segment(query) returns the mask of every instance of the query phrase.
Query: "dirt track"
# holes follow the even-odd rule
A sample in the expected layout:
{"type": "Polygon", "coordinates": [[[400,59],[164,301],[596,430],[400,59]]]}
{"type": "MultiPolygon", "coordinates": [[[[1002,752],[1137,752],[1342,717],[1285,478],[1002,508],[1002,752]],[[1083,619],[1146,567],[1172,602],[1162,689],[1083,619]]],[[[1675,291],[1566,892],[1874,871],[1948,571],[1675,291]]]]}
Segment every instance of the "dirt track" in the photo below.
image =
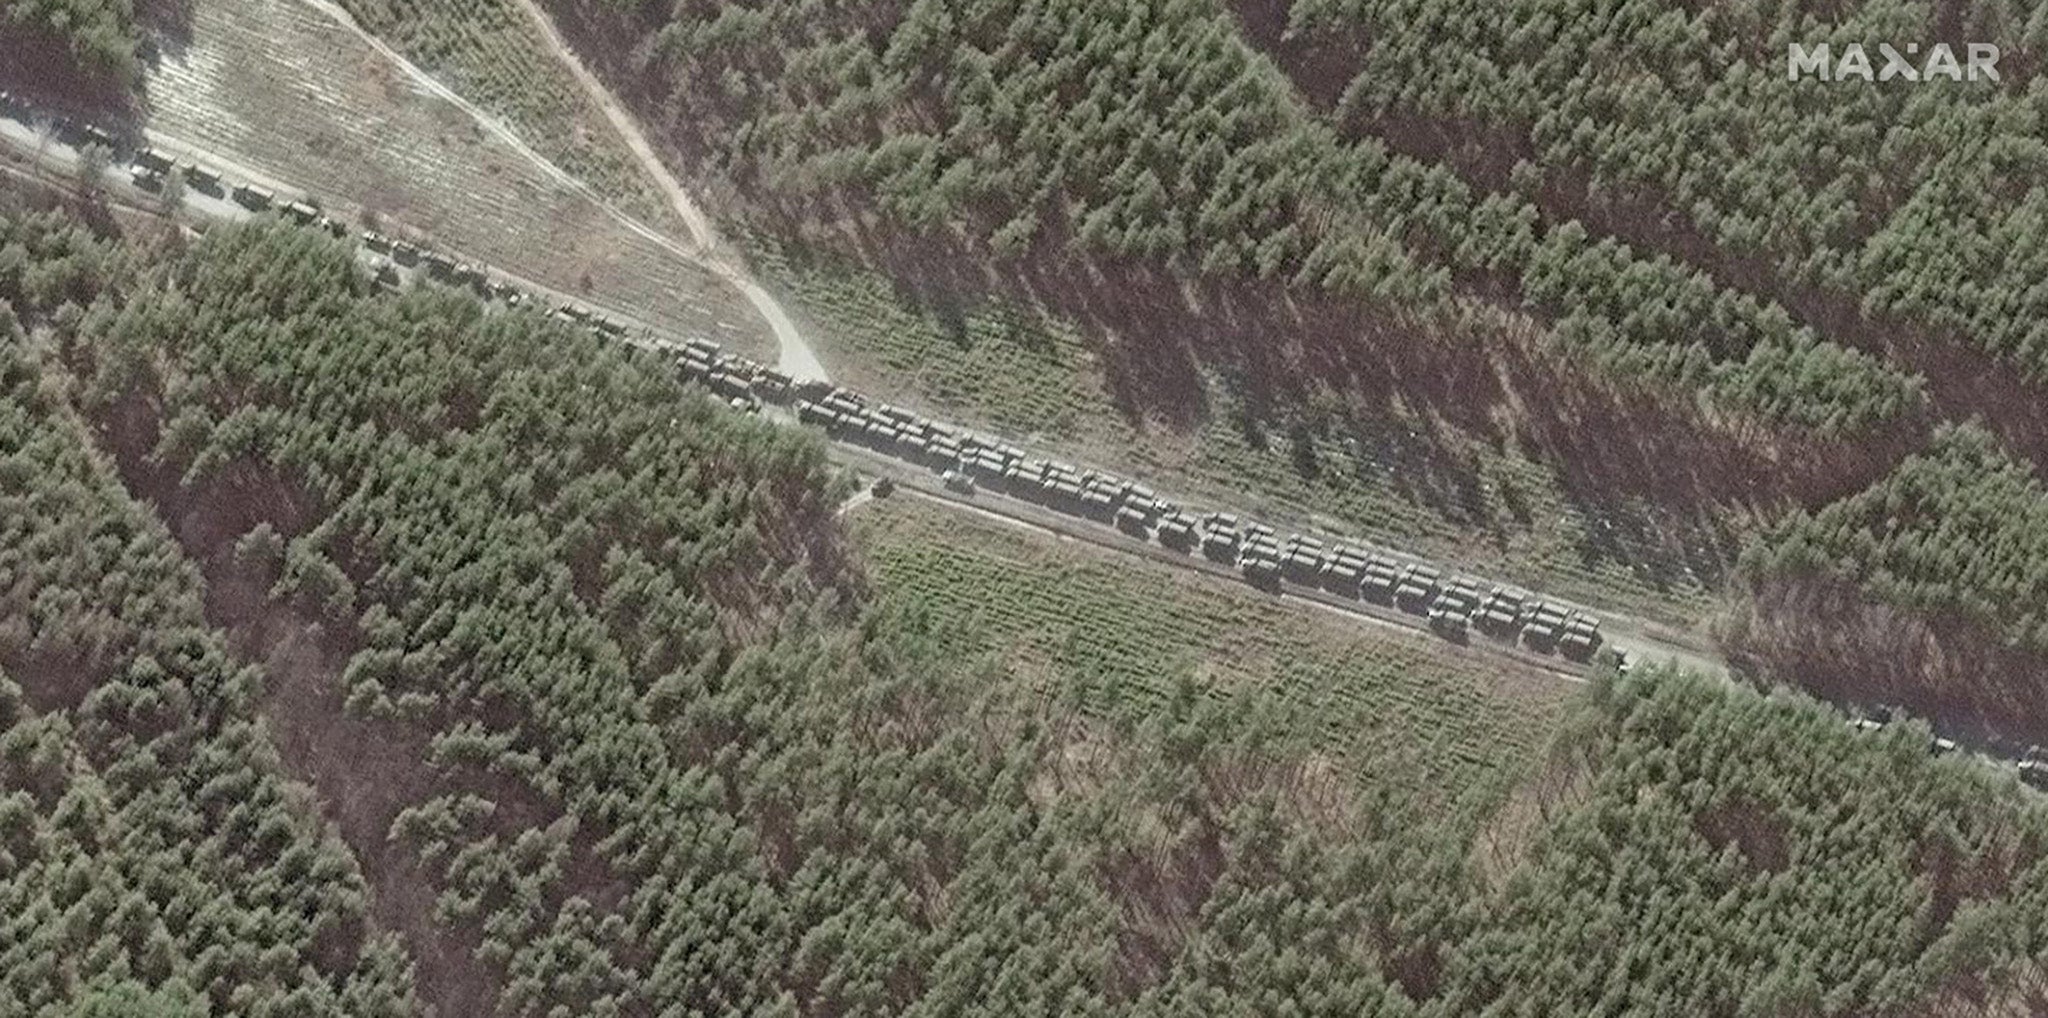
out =
{"type": "Polygon", "coordinates": [[[625,228],[720,279],[739,293],[758,313],[778,339],[777,368],[798,379],[828,379],[825,370],[789,315],[770,294],[749,276],[720,242],[710,220],[656,154],[635,120],[567,46],[543,11],[529,0],[515,0],[536,25],[551,54],[561,61],[618,133],[641,168],[667,200],[691,234],[690,244],[681,243],[615,207],[590,185],[557,166],[525,143],[511,127],[445,86],[379,38],[363,29],[348,13],[330,0],[299,0],[354,33],[421,88],[457,107],[487,132],[558,183],[581,194],[625,228]]]}
{"type": "Polygon", "coordinates": [[[677,178],[660,159],[634,117],[572,51],[542,8],[532,0],[513,0],[535,24],[551,53],[561,61],[625,142],[634,157],[688,227],[703,258],[703,266],[735,287],[758,311],[776,335],[779,348],[777,368],[795,378],[825,380],[829,378],[819,359],[783,307],[741,268],[729,250],[722,245],[711,222],[677,178]]]}

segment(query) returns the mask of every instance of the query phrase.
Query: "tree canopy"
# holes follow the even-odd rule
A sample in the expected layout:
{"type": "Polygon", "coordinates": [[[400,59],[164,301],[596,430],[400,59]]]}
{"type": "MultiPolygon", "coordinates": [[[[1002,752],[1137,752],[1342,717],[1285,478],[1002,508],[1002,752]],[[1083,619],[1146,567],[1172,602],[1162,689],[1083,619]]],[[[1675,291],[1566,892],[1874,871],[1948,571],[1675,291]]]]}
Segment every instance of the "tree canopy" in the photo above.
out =
{"type": "Polygon", "coordinates": [[[371,284],[348,244],[274,220],[216,229],[188,250],[74,231],[58,216],[7,210],[10,244],[38,253],[13,272],[0,364],[0,594],[17,625],[0,632],[1,992],[41,1016],[150,1004],[259,1015],[556,1014],[1611,1015],[1995,1011],[2040,986],[2048,812],[2007,774],[1927,753],[1923,726],[1858,737],[1825,708],[1663,671],[1600,675],[1545,766],[1494,816],[1442,818],[1413,810],[1388,775],[1345,775],[1334,807],[1302,796],[1314,764],[1285,729],[1184,679],[1143,724],[1121,730],[1032,695],[914,601],[875,601],[833,518],[845,490],[812,438],[728,410],[651,358],[542,318],[425,285],[392,295],[371,284]]]}

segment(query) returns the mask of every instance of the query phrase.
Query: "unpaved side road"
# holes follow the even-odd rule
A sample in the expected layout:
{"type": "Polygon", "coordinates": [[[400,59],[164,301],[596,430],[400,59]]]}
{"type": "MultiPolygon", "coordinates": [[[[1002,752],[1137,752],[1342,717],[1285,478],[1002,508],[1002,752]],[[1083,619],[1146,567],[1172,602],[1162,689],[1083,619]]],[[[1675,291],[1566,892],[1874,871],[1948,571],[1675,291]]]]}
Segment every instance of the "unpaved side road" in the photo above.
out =
{"type": "Polygon", "coordinates": [[[349,13],[330,0],[300,0],[308,6],[349,29],[423,89],[457,107],[486,131],[559,183],[583,195],[621,225],[691,264],[697,265],[734,287],[762,316],[778,339],[778,369],[800,380],[826,380],[828,375],[788,314],[720,248],[709,220],[658,158],[632,118],[572,54],[542,10],[525,0],[518,1],[539,26],[550,51],[565,63],[625,141],[635,157],[669,201],[692,234],[692,244],[682,244],[613,206],[595,189],[533,150],[506,124],[447,87],[375,35],[362,28],[349,13]]]}
{"type": "Polygon", "coordinates": [[[549,17],[535,0],[512,0],[534,23],[550,51],[565,66],[625,142],[635,158],[688,227],[703,256],[701,264],[733,285],[761,314],[778,338],[778,369],[798,379],[829,379],[820,361],[783,308],[741,268],[731,252],[721,244],[709,217],[704,214],[678,179],[660,159],[635,118],[568,46],[549,17]]]}

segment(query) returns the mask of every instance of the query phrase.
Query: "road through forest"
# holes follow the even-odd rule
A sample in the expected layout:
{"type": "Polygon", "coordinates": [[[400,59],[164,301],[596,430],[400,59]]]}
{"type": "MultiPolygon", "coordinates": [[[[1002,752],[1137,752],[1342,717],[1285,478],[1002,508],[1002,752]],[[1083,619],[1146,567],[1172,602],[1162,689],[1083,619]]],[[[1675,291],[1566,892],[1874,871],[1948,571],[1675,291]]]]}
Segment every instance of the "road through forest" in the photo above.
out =
{"type": "MultiPolygon", "coordinates": [[[[931,472],[834,442],[827,447],[841,464],[871,476],[889,476],[906,488],[962,511],[1092,544],[1107,552],[1152,558],[1230,581],[1236,570],[1213,567],[1203,558],[1171,554],[1155,544],[1137,541],[1111,528],[1011,499],[993,496],[965,499],[947,491],[931,472]]],[[[1661,633],[1644,621],[1611,611],[1596,611],[1605,621],[1607,643],[1639,662],[1667,661],[1707,674],[1728,677],[1728,666],[1708,649],[1661,633]]],[[[30,164],[63,181],[76,177],[80,156],[71,147],[27,123],[0,116],[0,142],[20,153],[30,164]]],[[[1294,590],[1285,595],[1306,607],[1341,613],[1376,626],[1426,633],[1426,627],[1415,619],[1357,603],[1336,604],[1316,591],[1294,590]]],[[[1477,646],[1536,667],[1554,677],[1576,681],[1577,669],[1558,659],[1536,659],[1519,649],[1487,641],[1475,641],[1477,646]]],[[[200,219],[243,219],[251,214],[230,201],[189,194],[183,212],[200,219]]],[[[103,186],[116,193],[134,192],[130,198],[136,211],[150,211],[151,199],[129,184],[124,166],[107,166],[103,186]]],[[[152,143],[219,167],[223,162],[186,142],[150,131],[152,143]]],[[[252,177],[285,190],[297,190],[290,182],[251,172],[252,177]]],[[[599,301],[585,301],[602,313],[617,315],[599,301]]],[[[845,508],[853,509],[868,499],[857,495],[845,508]]],[[[533,284],[509,277],[531,289],[533,284]]]]}

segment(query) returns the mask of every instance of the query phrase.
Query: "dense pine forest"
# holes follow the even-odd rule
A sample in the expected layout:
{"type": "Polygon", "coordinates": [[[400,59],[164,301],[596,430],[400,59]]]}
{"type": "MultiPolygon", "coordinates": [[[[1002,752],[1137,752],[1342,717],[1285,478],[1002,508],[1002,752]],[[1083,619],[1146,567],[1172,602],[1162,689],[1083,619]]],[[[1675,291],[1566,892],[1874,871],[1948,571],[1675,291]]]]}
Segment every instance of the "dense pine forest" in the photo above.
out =
{"type": "MultiPolygon", "coordinates": [[[[1353,136],[1306,101],[1281,69],[1245,39],[1237,12],[1216,0],[1099,4],[995,0],[967,4],[802,2],[561,5],[625,56],[613,70],[684,153],[800,227],[874,216],[883,234],[854,242],[873,245],[912,234],[923,245],[956,241],[978,258],[1063,278],[1096,272],[1275,283],[1307,300],[1321,295],[1382,310],[1468,294],[1534,311],[1575,356],[1693,390],[1726,411],[1830,434],[1855,433],[1918,411],[1924,380],[1815,331],[1773,300],[1732,287],[1682,260],[1544,212],[1520,194],[1368,136],[1353,136]]],[[[1228,359],[1260,361],[1274,336],[1241,335],[1228,359]]]]}
{"type": "Polygon", "coordinates": [[[118,95],[140,83],[144,68],[142,54],[145,32],[132,0],[9,0],[0,6],[0,50],[8,53],[10,66],[0,66],[0,82],[18,87],[33,82],[70,91],[84,89],[103,95],[118,95]]]}
{"type": "Polygon", "coordinates": [[[1981,426],[1945,426],[1929,446],[1868,489],[1812,512],[1795,512],[1775,522],[1747,549],[1741,569],[1750,600],[1736,618],[1731,641],[1761,666],[1795,672],[1830,695],[1867,704],[1902,703],[1921,715],[1938,716],[2016,748],[2048,740],[2048,700],[2041,680],[2048,670],[2048,490],[2031,463],[2016,458],[1981,426]]]}
{"type": "Polygon", "coordinates": [[[813,438],[738,414],[679,382],[663,360],[426,284],[395,295],[374,287],[348,243],[269,220],[186,238],[157,226],[118,236],[22,198],[0,208],[0,703],[1,993],[24,1014],[482,1015],[621,1014],[1577,1015],[2009,1013],[2040,1005],[2048,940],[2048,810],[2013,778],[1965,758],[1929,758],[1919,724],[1859,736],[1826,708],[1667,672],[1598,673],[1539,771],[1486,808],[1437,816],[1391,773],[1331,773],[1249,693],[1227,701],[1192,677],[1146,718],[1100,717],[1013,677],[912,600],[877,599],[834,516],[848,490],[813,438]]]}

